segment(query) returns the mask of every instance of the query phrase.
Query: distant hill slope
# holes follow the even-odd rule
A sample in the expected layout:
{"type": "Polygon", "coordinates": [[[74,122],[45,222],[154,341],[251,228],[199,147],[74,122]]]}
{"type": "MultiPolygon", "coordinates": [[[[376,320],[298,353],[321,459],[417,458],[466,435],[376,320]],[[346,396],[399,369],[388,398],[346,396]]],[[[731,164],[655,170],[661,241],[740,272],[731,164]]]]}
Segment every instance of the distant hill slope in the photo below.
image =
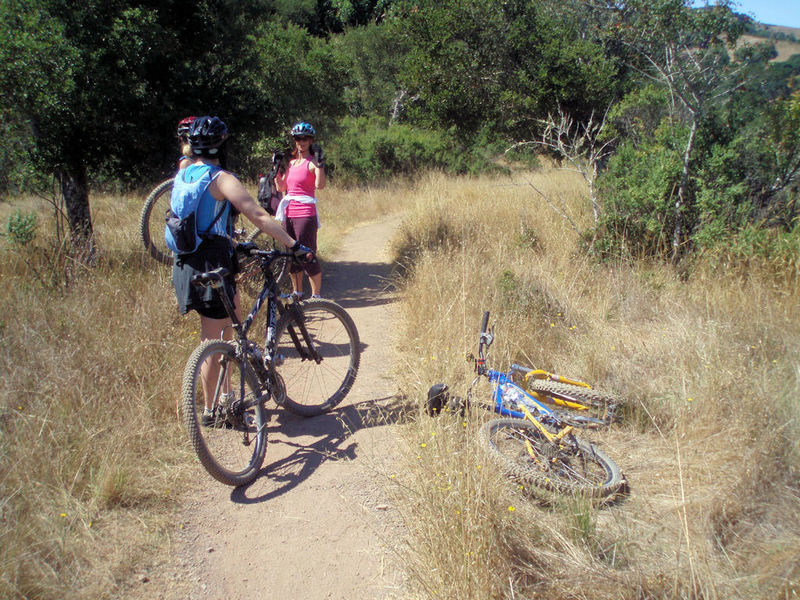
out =
{"type": "Polygon", "coordinates": [[[742,37],[742,41],[746,42],[753,43],[765,40],[770,40],[774,42],[778,55],[774,60],[777,61],[785,61],[795,54],[800,54],[800,28],[789,27],[757,23],[753,23],[751,31],[742,37]]]}

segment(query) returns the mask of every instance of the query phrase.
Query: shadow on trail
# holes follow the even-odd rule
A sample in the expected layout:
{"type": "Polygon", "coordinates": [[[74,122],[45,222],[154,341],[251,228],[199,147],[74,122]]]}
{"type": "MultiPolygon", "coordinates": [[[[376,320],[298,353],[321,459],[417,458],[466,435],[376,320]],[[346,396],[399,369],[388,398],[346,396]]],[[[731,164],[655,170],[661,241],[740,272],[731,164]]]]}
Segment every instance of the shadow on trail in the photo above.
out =
{"type": "MultiPolygon", "coordinates": [[[[299,417],[281,408],[274,409],[268,432],[268,441],[266,463],[253,483],[233,490],[230,499],[236,503],[251,504],[265,502],[289,492],[306,480],[326,461],[352,460],[357,458],[357,444],[351,435],[360,430],[403,422],[408,411],[408,403],[396,395],[383,398],[375,398],[351,404],[313,418],[299,417]]],[[[396,301],[395,288],[392,284],[393,265],[388,263],[349,261],[334,261],[322,265],[323,273],[322,296],[333,300],[349,311],[361,308],[387,305],[396,301]]],[[[364,364],[364,355],[376,340],[365,340],[361,337],[362,369],[364,364]]],[[[308,280],[304,276],[304,285],[308,288],[308,280]]],[[[366,261],[374,256],[364,256],[366,261]]]]}
{"type": "Polygon", "coordinates": [[[352,434],[359,430],[404,422],[408,409],[407,402],[395,396],[361,402],[312,418],[299,417],[281,408],[277,408],[277,426],[273,424],[268,430],[267,462],[270,457],[270,449],[280,445],[293,449],[289,455],[270,462],[262,468],[257,479],[251,484],[234,489],[231,494],[231,501],[243,504],[253,504],[267,501],[288,492],[303,482],[325,461],[352,460],[357,457],[357,444],[352,441],[352,434]],[[310,443],[299,443],[292,440],[299,437],[312,437],[317,439],[310,443]],[[288,439],[271,440],[278,431],[288,439]],[[266,484],[270,490],[260,493],[266,484]]]}
{"type": "Polygon", "coordinates": [[[393,265],[386,263],[367,263],[348,261],[340,261],[323,265],[323,277],[322,296],[331,298],[346,309],[357,308],[368,306],[377,306],[390,304],[396,301],[395,288],[392,282],[393,276],[393,265]]]}

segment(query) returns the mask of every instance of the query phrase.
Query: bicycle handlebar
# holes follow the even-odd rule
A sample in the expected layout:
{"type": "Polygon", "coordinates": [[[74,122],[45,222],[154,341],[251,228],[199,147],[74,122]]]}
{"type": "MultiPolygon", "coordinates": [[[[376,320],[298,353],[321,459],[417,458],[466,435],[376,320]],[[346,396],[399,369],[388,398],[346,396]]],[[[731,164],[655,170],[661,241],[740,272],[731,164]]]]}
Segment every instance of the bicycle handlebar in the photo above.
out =
{"type": "Polygon", "coordinates": [[[488,325],[489,315],[489,311],[485,311],[483,315],[482,323],[481,328],[481,334],[485,334],[488,325]]]}
{"type": "Polygon", "coordinates": [[[261,258],[266,264],[270,264],[277,259],[283,257],[288,257],[294,262],[301,264],[305,264],[316,260],[316,255],[313,255],[312,261],[308,261],[303,255],[299,256],[293,252],[289,251],[283,251],[275,249],[267,250],[263,250],[251,242],[246,242],[236,245],[236,251],[241,255],[261,258]]]}

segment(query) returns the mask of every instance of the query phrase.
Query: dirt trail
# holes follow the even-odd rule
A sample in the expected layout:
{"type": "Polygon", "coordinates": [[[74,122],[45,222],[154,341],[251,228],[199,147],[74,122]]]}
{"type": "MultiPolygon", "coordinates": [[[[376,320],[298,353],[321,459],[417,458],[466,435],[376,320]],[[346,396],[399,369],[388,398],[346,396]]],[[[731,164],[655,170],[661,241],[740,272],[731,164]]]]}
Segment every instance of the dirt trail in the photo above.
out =
{"type": "Polygon", "coordinates": [[[398,521],[379,483],[391,471],[394,423],[399,416],[394,384],[386,371],[392,360],[391,341],[394,296],[385,286],[391,268],[385,246],[399,220],[392,218],[356,228],[344,240],[335,261],[324,266],[323,295],[344,305],[357,325],[363,347],[357,382],[344,402],[334,412],[307,420],[281,410],[272,410],[266,461],[260,477],[249,486],[233,490],[214,481],[197,465],[198,493],[180,515],[173,552],[159,574],[142,583],[136,597],[184,598],[343,599],[349,600],[395,598],[401,595],[402,575],[391,548],[397,537],[398,521]]]}

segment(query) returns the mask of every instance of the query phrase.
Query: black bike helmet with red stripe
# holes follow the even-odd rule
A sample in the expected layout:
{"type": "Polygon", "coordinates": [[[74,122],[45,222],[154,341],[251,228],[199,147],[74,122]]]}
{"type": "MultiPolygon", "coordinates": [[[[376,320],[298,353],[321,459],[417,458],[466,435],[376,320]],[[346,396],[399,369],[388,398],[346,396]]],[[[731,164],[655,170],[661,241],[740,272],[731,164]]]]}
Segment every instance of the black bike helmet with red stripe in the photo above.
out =
{"type": "Polygon", "coordinates": [[[228,136],[228,130],[226,125],[222,120],[215,116],[203,116],[197,118],[191,123],[188,134],[188,139],[193,154],[197,156],[214,157],[218,156],[220,148],[228,136]]]}
{"type": "Polygon", "coordinates": [[[177,128],[177,136],[183,139],[187,138],[190,127],[196,118],[195,116],[189,116],[179,121],[177,128]]]}

